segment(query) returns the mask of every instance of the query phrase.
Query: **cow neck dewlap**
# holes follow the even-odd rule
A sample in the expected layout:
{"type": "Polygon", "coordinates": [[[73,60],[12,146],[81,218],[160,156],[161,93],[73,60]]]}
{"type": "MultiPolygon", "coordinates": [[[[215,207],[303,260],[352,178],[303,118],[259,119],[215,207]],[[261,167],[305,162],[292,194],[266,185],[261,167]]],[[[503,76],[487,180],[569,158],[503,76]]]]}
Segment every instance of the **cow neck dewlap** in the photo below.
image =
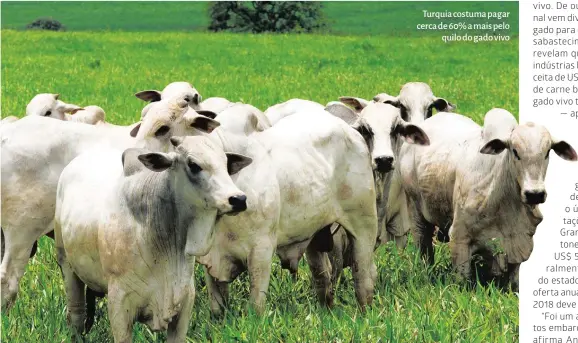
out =
{"type": "Polygon", "coordinates": [[[489,184],[486,190],[486,208],[499,208],[503,203],[505,201],[517,203],[522,203],[520,186],[518,184],[516,176],[514,172],[515,167],[511,156],[506,150],[501,153],[493,156],[490,155],[490,165],[486,168],[482,168],[482,173],[487,173],[489,180],[489,184]]]}
{"type": "Polygon", "coordinates": [[[123,179],[122,190],[122,200],[135,221],[144,229],[141,233],[143,240],[153,246],[152,251],[162,256],[177,254],[184,251],[186,243],[187,231],[195,215],[194,208],[187,206],[181,206],[181,212],[177,206],[181,205],[175,196],[174,181],[170,171],[156,172],[144,170],[123,179]]]}

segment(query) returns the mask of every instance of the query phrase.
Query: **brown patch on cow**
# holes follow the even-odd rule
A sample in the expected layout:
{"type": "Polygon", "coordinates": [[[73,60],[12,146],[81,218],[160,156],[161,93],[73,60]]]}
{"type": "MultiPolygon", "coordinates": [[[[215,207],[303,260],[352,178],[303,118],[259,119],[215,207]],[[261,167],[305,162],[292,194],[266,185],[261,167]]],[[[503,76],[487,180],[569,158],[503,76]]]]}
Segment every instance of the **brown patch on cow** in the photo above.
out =
{"type": "Polygon", "coordinates": [[[290,186],[287,191],[287,201],[291,204],[295,204],[299,203],[300,197],[300,195],[298,190],[296,187],[290,186]]]}
{"type": "Polygon", "coordinates": [[[338,199],[343,200],[345,200],[351,198],[353,194],[352,188],[347,184],[342,184],[338,191],[338,199]]]}
{"type": "Polygon", "coordinates": [[[231,231],[228,231],[226,234],[226,238],[230,241],[232,242],[237,240],[238,239],[238,235],[235,233],[231,231]]]}

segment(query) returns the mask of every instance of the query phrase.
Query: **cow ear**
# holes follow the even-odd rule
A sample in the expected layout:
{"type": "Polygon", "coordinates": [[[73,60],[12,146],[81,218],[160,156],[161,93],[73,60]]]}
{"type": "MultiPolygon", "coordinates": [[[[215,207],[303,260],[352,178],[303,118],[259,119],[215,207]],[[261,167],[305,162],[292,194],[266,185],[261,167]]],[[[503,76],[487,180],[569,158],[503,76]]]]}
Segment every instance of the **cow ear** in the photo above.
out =
{"type": "Polygon", "coordinates": [[[555,151],[556,154],[565,160],[572,161],[576,161],[578,160],[578,156],[576,152],[571,145],[566,142],[562,140],[563,141],[558,141],[553,143],[551,149],[555,151]]]}
{"type": "Polygon", "coordinates": [[[161,92],[157,90],[144,90],[146,91],[142,91],[135,93],[135,96],[143,101],[152,102],[160,101],[161,99],[161,92]]]}
{"type": "Polygon", "coordinates": [[[232,153],[226,153],[227,159],[227,167],[229,175],[233,175],[235,174],[247,166],[252,162],[252,159],[243,155],[232,153]]]}
{"type": "Polygon", "coordinates": [[[456,105],[453,104],[446,100],[442,98],[436,98],[432,104],[433,107],[439,112],[452,112],[456,109],[456,105]]]}
{"type": "Polygon", "coordinates": [[[206,110],[198,110],[196,111],[199,115],[204,116],[213,119],[215,119],[217,115],[217,114],[212,111],[206,110]]]}
{"type": "Polygon", "coordinates": [[[73,114],[77,112],[78,111],[83,110],[85,109],[79,106],[78,105],[65,103],[59,100],[57,102],[57,106],[65,113],[73,114]]]}
{"type": "Polygon", "coordinates": [[[191,122],[190,126],[199,130],[207,133],[211,133],[214,129],[220,126],[220,123],[210,118],[203,116],[195,116],[191,122]]]}
{"type": "Polygon", "coordinates": [[[326,111],[339,118],[346,122],[347,124],[352,125],[358,120],[359,114],[357,113],[351,108],[342,103],[338,102],[329,102],[325,108],[326,111]]]}
{"type": "Polygon", "coordinates": [[[347,96],[342,96],[344,97],[339,97],[339,101],[342,103],[347,105],[353,108],[354,110],[360,112],[364,108],[370,103],[368,101],[360,98],[351,97],[347,96]]]}
{"type": "Polygon", "coordinates": [[[140,162],[149,169],[156,172],[160,172],[165,170],[171,167],[173,163],[174,159],[170,155],[162,153],[148,153],[137,156],[140,162]]]}
{"type": "Polygon", "coordinates": [[[411,144],[422,145],[426,146],[430,144],[429,136],[418,126],[413,124],[406,123],[402,123],[404,124],[400,124],[399,129],[400,134],[404,139],[407,143],[411,144]]]}
{"type": "Polygon", "coordinates": [[[132,137],[136,137],[141,126],[141,122],[139,122],[130,132],[130,136],[132,137]]]}
{"type": "Polygon", "coordinates": [[[495,155],[499,154],[503,151],[508,148],[508,143],[502,140],[498,139],[493,139],[487,143],[480,149],[480,153],[485,154],[495,155]]]}

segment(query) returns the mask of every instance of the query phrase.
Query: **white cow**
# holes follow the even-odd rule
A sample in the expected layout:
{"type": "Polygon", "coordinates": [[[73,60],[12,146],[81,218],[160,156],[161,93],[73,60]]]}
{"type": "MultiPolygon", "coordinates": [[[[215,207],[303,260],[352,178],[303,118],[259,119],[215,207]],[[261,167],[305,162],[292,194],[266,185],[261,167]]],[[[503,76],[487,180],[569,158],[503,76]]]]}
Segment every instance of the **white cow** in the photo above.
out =
{"type": "Polygon", "coordinates": [[[292,99],[285,102],[274,105],[268,108],[265,112],[265,114],[268,118],[271,124],[273,125],[285,117],[301,111],[307,111],[316,112],[325,108],[320,104],[309,100],[297,99],[292,99]]]}
{"type": "MultiPolygon", "coordinates": [[[[378,103],[370,103],[358,113],[349,109],[345,109],[343,105],[336,105],[337,109],[343,108],[343,112],[333,114],[342,119],[353,127],[363,136],[370,151],[376,194],[376,202],[378,218],[378,238],[375,247],[390,240],[394,237],[398,237],[397,241],[400,246],[404,246],[406,241],[406,233],[400,220],[404,213],[405,195],[399,186],[391,187],[392,180],[399,172],[395,167],[400,155],[400,149],[403,144],[416,145],[416,149],[420,149],[419,145],[423,146],[429,144],[429,138],[418,125],[409,123],[402,119],[398,108],[388,104],[378,103]]],[[[325,250],[330,250],[330,259],[332,263],[333,281],[336,281],[344,267],[352,266],[352,248],[347,236],[344,231],[335,226],[331,228],[325,228],[324,236],[320,236],[319,239],[333,241],[333,246],[325,247],[325,250]],[[334,234],[332,239],[330,233],[334,234]]]]}
{"type": "MultiPolygon", "coordinates": [[[[283,264],[297,263],[317,231],[334,222],[341,223],[353,241],[355,267],[353,271],[358,302],[363,307],[371,302],[376,273],[373,261],[373,251],[377,230],[374,189],[371,164],[367,147],[362,137],[344,122],[321,110],[319,113],[300,112],[284,119],[268,129],[260,131],[255,124],[252,131],[238,134],[224,130],[229,119],[237,121],[239,114],[223,112],[215,118],[223,125],[210,135],[222,143],[226,151],[232,151],[246,155],[253,159],[253,163],[233,177],[235,183],[247,196],[248,210],[234,218],[224,217],[217,222],[215,243],[207,255],[198,259],[206,267],[207,285],[211,301],[211,309],[215,315],[220,315],[227,298],[227,283],[233,281],[241,272],[248,270],[251,281],[250,302],[259,313],[263,313],[270,277],[273,254],[277,252],[283,264]]],[[[314,251],[309,257],[320,301],[331,304],[332,300],[329,262],[326,257],[314,251]]],[[[258,121],[254,114],[246,112],[247,128],[258,121]]]]}
{"type": "Polygon", "coordinates": [[[481,256],[488,268],[481,270],[483,277],[495,279],[502,284],[509,282],[517,289],[519,264],[529,258],[533,245],[532,237],[542,217],[537,205],[546,200],[544,181],[551,149],[563,159],[573,161],[577,159],[576,152],[568,143],[554,139],[545,127],[532,123],[518,124],[513,116],[505,110],[493,109],[487,113],[483,128],[464,116],[447,113],[441,113],[425,121],[422,127],[433,142],[430,146],[418,149],[411,145],[404,145],[401,152],[400,169],[403,185],[409,198],[410,226],[415,232],[416,241],[429,263],[433,262],[432,238],[435,225],[449,237],[453,265],[465,278],[472,279],[473,255],[481,256]]]}
{"type": "Polygon", "coordinates": [[[95,147],[109,146],[120,149],[132,147],[146,147],[152,150],[167,151],[171,146],[168,140],[172,135],[195,135],[201,133],[197,130],[209,132],[219,125],[214,120],[188,111],[187,103],[180,98],[156,103],[142,123],[125,127],[113,127],[109,124],[96,126],[50,119],[36,116],[25,117],[9,125],[0,126],[2,158],[1,163],[1,189],[2,211],[1,224],[5,242],[5,248],[0,269],[3,309],[11,305],[15,299],[18,289],[18,283],[23,274],[34,244],[38,238],[52,230],[51,223],[53,219],[57,180],[65,166],[75,157],[81,153],[95,147]]]}
{"type": "Polygon", "coordinates": [[[45,93],[36,95],[29,103],[26,108],[26,116],[42,116],[67,121],[79,122],[94,125],[100,122],[105,122],[105,113],[103,109],[97,106],[90,106],[82,107],[72,104],[68,104],[60,100],[59,99],[59,94],[53,94],[45,93]]]}
{"type": "Polygon", "coordinates": [[[61,174],[56,199],[55,236],[58,261],[62,269],[67,297],[67,317],[75,334],[83,333],[86,316],[85,307],[85,284],[93,290],[109,294],[108,310],[115,342],[132,342],[132,324],[136,320],[146,323],[153,331],[168,330],[167,342],[185,342],[195,296],[194,279],[195,256],[207,254],[212,242],[215,223],[218,215],[242,212],[246,207],[246,197],[234,184],[227,172],[234,174],[252,161],[248,158],[235,154],[225,154],[217,144],[207,137],[171,138],[177,151],[167,154],[141,149],[129,149],[124,152],[114,149],[97,149],[83,153],[72,161],[61,174]]]}
{"type": "Polygon", "coordinates": [[[412,123],[417,124],[432,116],[434,107],[439,112],[451,112],[455,109],[455,105],[444,99],[436,97],[428,84],[421,82],[409,82],[402,87],[397,97],[392,96],[385,93],[381,93],[375,96],[371,102],[360,98],[350,97],[340,97],[340,101],[350,106],[359,112],[369,104],[378,102],[392,105],[400,109],[402,119],[412,123]]]}
{"type": "MultiPolygon", "coordinates": [[[[68,104],[58,99],[60,94],[51,94],[45,93],[36,95],[28,104],[26,110],[26,116],[42,116],[67,121],[80,122],[93,125],[105,121],[105,113],[103,109],[97,106],[87,106],[83,108],[73,104],[68,104]]],[[[8,123],[17,121],[19,119],[14,116],[10,116],[3,119],[1,123],[8,123]]]]}

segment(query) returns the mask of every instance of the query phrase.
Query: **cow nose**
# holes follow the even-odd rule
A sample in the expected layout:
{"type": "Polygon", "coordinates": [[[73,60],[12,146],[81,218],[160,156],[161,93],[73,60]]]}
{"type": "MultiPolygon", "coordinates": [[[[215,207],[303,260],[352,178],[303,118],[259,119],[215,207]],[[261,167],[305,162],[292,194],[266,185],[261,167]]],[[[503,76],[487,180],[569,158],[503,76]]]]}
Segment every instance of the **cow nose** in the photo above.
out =
{"type": "Polygon", "coordinates": [[[376,165],[378,171],[383,172],[383,173],[391,171],[393,169],[393,165],[394,159],[392,156],[380,156],[373,159],[376,165]]]}
{"type": "Polygon", "coordinates": [[[546,196],[546,192],[541,190],[533,190],[531,191],[526,191],[525,190],[524,195],[526,199],[526,203],[532,205],[540,204],[545,202],[546,196]]]}
{"type": "Polygon", "coordinates": [[[229,203],[232,207],[232,211],[235,212],[239,212],[243,211],[247,209],[246,200],[247,199],[245,195],[237,195],[229,198],[229,203]]]}

